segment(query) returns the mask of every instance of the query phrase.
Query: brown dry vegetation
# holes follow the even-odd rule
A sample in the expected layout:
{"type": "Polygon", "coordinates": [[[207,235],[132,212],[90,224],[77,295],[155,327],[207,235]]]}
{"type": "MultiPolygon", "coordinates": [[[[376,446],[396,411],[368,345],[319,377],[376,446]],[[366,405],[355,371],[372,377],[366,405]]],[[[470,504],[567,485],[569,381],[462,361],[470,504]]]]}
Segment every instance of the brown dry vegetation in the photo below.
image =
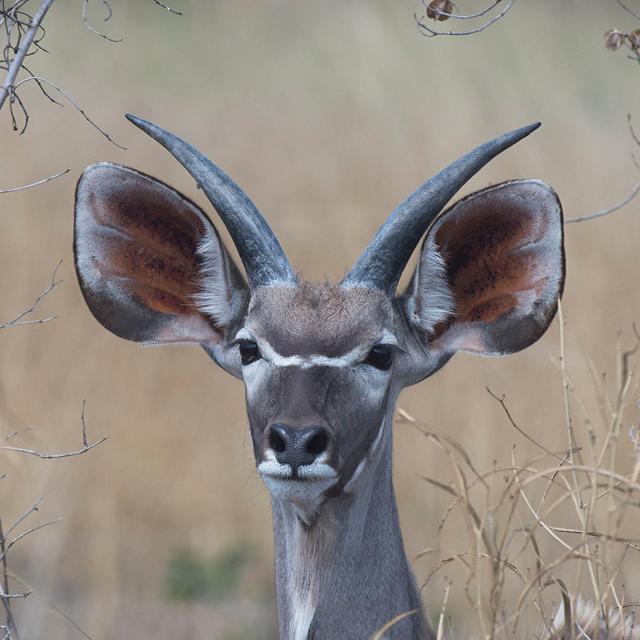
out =
{"type": "MultiPolygon", "coordinates": [[[[77,3],[56,3],[47,20],[49,56],[39,57],[37,70],[67,89],[128,151],[115,149],[70,109],[48,104],[33,87],[25,91],[33,120],[22,138],[1,127],[1,188],[17,186],[70,166],[74,178],[92,161],[112,160],[153,173],[201,201],[191,181],[170,157],[123,119],[125,110],[149,118],[195,142],[242,184],[267,217],[293,262],[309,279],[340,278],[390,210],[428,176],[472,146],[507,129],[540,119],[544,128],[494,162],[469,184],[466,191],[506,178],[532,176],[550,182],[559,192],[568,217],[590,212],[622,199],[637,180],[625,115],[639,103],[640,74],[637,65],[603,49],[603,30],[628,20],[613,1],[520,2],[492,29],[470,38],[426,40],[417,33],[412,2],[316,2],[272,1],[259,3],[183,2],[181,18],[135,3],[115,3],[109,33],[126,41],[111,45],[85,29],[77,3]]],[[[254,468],[240,384],[215,368],[197,348],[144,349],[108,334],[90,317],[75,280],[71,247],[74,179],[69,175],[36,189],[0,196],[0,321],[14,317],[45,286],[60,257],[64,282],[45,302],[43,312],[61,315],[54,323],[0,331],[0,433],[33,426],[12,443],[50,451],[77,447],[83,398],[91,435],[110,434],[110,439],[88,455],[54,463],[4,452],[1,461],[0,503],[3,519],[12,520],[43,493],[42,519],[63,515],[64,522],[25,539],[12,558],[13,571],[36,589],[20,618],[25,639],[83,637],[46,603],[57,606],[94,638],[268,638],[274,635],[270,506],[254,468]],[[177,548],[190,548],[208,558],[224,554],[240,542],[252,548],[233,595],[214,602],[175,603],[165,597],[167,564],[177,548]]],[[[399,405],[464,445],[479,473],[536,457],[541,450],[516,431],[485,387],[503,395],[518,425],[550,451],[568,450],[563,385],[559,366],[559,328],[557,319],[544,339],[527,351],[502,360],[459,356],[432,379],[405,392],[399,405]]],[[[571,378],[576,437],[590,463],[589,415],[601,448],[607,427],[600,426],[603,390],[616,397],[617,342],[633,345],[632,321],[640,319],[638,288],[639,202],[612,216],[566,228],[568,275],[564,299],[566,364],[571,378]]],[[[455,514],[439,538],[436,531],[451,497],[419,476],[451,481],[451,460],[414,425],[398,422],[395,437],[396,484],[408,552],[412,559],[427,547],[435,549],[413,562],[420,584],[446,558],[471,549],[463,515],[455,514]]],[[[458,629],[482,629],[465,591],[467,568],[455,561],[431,579],[423,595],[430,614],[437,618],[448,578],[452,581],[446,609],[458,629]]],[[[640,421],[633,383],[621,421],[616,455],[607,468],[628,474],[635,462],[627,426],[640,421]]],[[[637,550],[628,549],[616,581],[628,600],[640,599],[637,550]]],[[[577,527],[575,506],[568,499],[548,519],[555,527],[577,527]]],[[[535,535],[546,562],[560,555],[550,534],[539,527],[535,535]]],[[[504,601],[514,612],[522,585],[508,582],[504,601]]],[[[518,564],[529,580],[537,569],[530,547],[518,564]]],[[[576,562],[553,572],[575,588],[576,562]]],[[[624,535],[637,535],[638,519],[631,506],[624,535]]],[[[592,598],[593,582],[586,567],[578,584],[592,598]]],[[[521,501],[513,529],[532,520],[521,501]]],[[[551,587],[547,614],[560,600],[560,587],[551,587]]],[[[483,491],[473,494],[477,509],[488,514],[483,491]]],[[[538,505],[545,483],[529,488],[538,505]]],[[[505,472],[493,478],[498,496],[505,472]]],[[[597,525],[607,525],[607,501],[597,525]]],[[[570,546],[579,540],[562,533],[570,546]]],[[[531,622],[526,638],[539,629],[531,622]]]]}

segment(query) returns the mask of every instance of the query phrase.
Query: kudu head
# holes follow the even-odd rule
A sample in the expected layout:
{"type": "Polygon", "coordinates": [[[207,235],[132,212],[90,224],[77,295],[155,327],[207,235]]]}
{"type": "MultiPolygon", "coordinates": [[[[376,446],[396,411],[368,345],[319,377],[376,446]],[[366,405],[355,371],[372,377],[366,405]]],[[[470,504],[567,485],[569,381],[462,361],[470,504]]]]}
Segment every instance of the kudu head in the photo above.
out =
{"type": "Polygon", "coordinates": [[[451,197],[488,161],[536,129],[537,124],[502,135],[467,154],[429,180],[393,212],[345,278],[338,284],[313,284],[299,279],[263,217],[237,184],[191,145],[153,124],[131,116],[127,118],[166,148],[192,175],[224,222],[243,262],[246,283],[206,214],[187,198],[156,179],[129,168],[105,163],[88,166],[78,184],[76,198],[75,253],[77,270],[84,297],[94,316],[108,329],[122,338],[147,343],[198,342],[223,369],[244,381],[256,465],[274,498],[293,504],[307,523],[325,500],[358,490],[368,463],[376,456],[390,426],[389,416],[401,387],[419,382],[439,369],[458,351],[501,356],[527,347],[543,334],[554,315],[564,279],[562,212],[556,193],[541,181],[527,180],[505,182],[471,194],[438,216],[451,197]],[[398,295],[396,289],[403,270],[419,241],[423,239],[417,267],[406,291],[398,295]]]}

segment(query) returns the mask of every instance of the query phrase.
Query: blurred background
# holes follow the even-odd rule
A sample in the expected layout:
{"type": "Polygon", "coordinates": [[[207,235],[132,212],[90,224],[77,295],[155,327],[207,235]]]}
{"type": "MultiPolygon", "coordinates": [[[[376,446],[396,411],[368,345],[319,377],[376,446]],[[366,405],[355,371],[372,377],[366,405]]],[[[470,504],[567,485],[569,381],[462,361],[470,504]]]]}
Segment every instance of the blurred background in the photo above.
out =
{"type": "MultiPolygon", "coordinates": [[[[4,523],[11,522],[44,495],[32,525],[63,515],[63,522],[30,535],[12,550],[10,569],[36,590],[27,603],[15,605],[24,638],[91,638],[263,639],[276,637],[270,503],[254,467],[241,383],[219,371],[198,347],[142,348],[114,337],[99,326],[83,302],[74,272],[72,250],[73,190],[85,165],[107,159],[162,178],[208,208],[189,177],[167,153],[123,119],[128,111],[158,123],[193,142],[239,182],[266,216],[294,265],[309,279],[341,278],[393,207],[440,168],[477,144],[504,131],[540,119],[544,126],[534,135],[493,162],[465,187],[464,193],[507,178],[538,177],[556,187],[568,218],[589,213],[622,201],[640,178],[630,156],[636,148],[627,128],[628,111],[640,121],[640,68],[621,51],[611,53],[604,48],[604,30],[640,26],[612,0],[517,1],[505,18],[486,31],[470,37],[426,39],[418,32],[413,14],[424,12],[418,2],[267,0],[259,3],[175,1],[184,16],[175,16],[150,2],[114,0],[112,21],[104,23],[101,3],[89,3],[90,23],[123,42],[113,44],[90,32],[82,22],[82,2],[56,2],[45,20],[47,55],[40,53],[29,62],[34,71],[64,88],[127,152],[112,146],[69,105],[59,109],[30,85],[21,92],[31,118],[25,135],[12,133],[7,110],[2,110],[0,189],[20,185],[70,167],[70,174],[32,190],[0,195],[0,323],[15,317],[45,288],[59,259],[62,284],[43,301],[39,317],[59,315],[55,322],[0,330],[0,434],[21,431],[10,444],[54,452],[79,448],[83,399],[90,441],[109,434],[109,440],[86,455],[54,462],[0,451],[0,510],[4,523]]],[[[480,470],[510,462],[514,445],[520,460],[538,451],[512,427],[486,388],[503,395],[519,425],[552,451],[566,448],[562,379],[558,370],[559,328],[557,319],[539,344],[506,359],[484,359],[461,354],[431,380],[403,392],[399,405],[409,413],[463,442],[480,470]]],[[[616,344],[633,344],[632,322],[640,317],[639,284],[640,198],[617,214],[566,228],[568,274],[563,304],[566,321],[566,365],[588,415],[598,422],[601,390],[615,391],[616,344]]],[[[448,500],[419,476],[444,478],[449,471],[441,452],[412,426],[401,422],[395,428],[395,478],[407,550],[420,584],[441,558],[467,542],[463,528],[453,528],[444,540],[433,537],[448,500]],[[436,551],[417,558],[426,547],[436,551]]],[[[448,606],[456,626],[471,625],[463,584],[454,582],[448,606]]],[[[430,615],[438,613],[443,591],[438,577],[422,591],[430,615]]],[[[618,578],[640,600],[640,575],[629,561],[618,578]]],[[[621,472],[630,466],[631,444],[625,439],[617,456],[621,472]]],[[[625,416],[625,426],[639,421],[636,395],[625,416]]],[[[475,9],[484,3],[460,1],[460,9],[475,9]]]]}

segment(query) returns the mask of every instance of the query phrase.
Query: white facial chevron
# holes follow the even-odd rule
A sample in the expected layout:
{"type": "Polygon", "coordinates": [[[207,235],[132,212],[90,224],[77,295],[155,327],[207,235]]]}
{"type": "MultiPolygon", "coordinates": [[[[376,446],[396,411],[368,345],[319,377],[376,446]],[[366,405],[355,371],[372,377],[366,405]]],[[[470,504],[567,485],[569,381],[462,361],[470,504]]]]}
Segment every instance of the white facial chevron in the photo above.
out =
{"type": "MultiPolygon", "coordinates": [[[[236,335],[236,340],[248,340],[256,342],[260,350],[263,359],[275,366],[282,367],[296,366],[304,369],[316,366],[333,367],[350,367],[362,362],[369,350],[367,346],[359,346],[340,356],[331,357],[319,354],[283,356],[276,351],[266,339],[254,337],[249,330],[243,328],[236,335]]],[[[391,332],[385,329],[375,344],[382,344],[397,345],[397,340],[391,332]]]]}

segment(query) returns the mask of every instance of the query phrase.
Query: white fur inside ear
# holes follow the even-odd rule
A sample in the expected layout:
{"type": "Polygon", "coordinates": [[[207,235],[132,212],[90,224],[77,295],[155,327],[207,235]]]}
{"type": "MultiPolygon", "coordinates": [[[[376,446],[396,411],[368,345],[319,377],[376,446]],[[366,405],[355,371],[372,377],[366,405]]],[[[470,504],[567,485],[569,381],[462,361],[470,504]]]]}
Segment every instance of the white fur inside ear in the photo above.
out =
{"type": "Polygon", "coordinates": [[[423,246],[418,267],[414,278],[413,293],[408,302],[409,316],[414,324],[431,334],[437,324],[450,318],[455,312],[455,299],[446,278],[446,268],[444,260],[432,237],[428,235],[423,246]]]}
{"type": "Polygon", "coordinates": [[[228,261],[223,254],[224,250],[214,230],[209,229],[199,243],[197,251],[202,260],[203,265],[200,274],[200,291],[195,297],[195,302],[199,310],[214,319],[219,326],[229,326],[235,315],[236,306],[229,272],[228,261]]]}

